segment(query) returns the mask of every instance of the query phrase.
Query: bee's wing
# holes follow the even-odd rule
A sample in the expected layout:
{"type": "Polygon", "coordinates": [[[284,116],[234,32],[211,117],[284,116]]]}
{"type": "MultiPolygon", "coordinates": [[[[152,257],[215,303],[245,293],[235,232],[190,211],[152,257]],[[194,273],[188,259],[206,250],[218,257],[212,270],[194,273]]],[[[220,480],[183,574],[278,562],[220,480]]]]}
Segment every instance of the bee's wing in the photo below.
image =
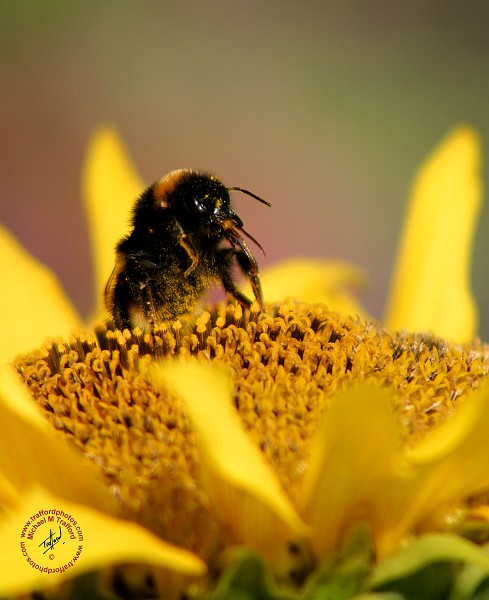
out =
{"type": "Polygon", "coordinates": [[[105,287],[104,294],[105,304],[107,309],[112,313],[114,308],[114,294],[113,294],[117,279],[118,275],[125,269],[125,261],[124,256],[117,252],[115,265],[105,287]]]}
{"type": "Polygon", "coordinates": [[[104,293],[105,305],[107,309],[111,312],[113,308],[113,290],[118,272],[117,267],[114,267],[105,287],[104,293]]]}

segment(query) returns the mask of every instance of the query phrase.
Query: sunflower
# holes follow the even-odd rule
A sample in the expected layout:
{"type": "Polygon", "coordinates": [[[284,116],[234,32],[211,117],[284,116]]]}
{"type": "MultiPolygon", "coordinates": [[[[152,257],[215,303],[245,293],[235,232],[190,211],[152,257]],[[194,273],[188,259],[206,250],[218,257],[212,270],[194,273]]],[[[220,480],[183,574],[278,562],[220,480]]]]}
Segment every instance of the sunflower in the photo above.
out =
{"type": "MultiPolygon", "coordinates": [[[[485,449],[489,424],[488,347],[476,339],[477,315],[469,284],[471,244],[481,196],[479,139],[472,129],[460,126],[445,139],[424,164],[414,181],[408,216],[383,325],[369,318],[348,289],[363,277],[352,265],[303,260],[286,261],[261,277],[269,313],[221,302],[204,309],[189,332],[178,322],[162,324],[152,332],[120,331],[105,323],[99,293],[90,322],[83,325],[52,274],[26,253],[5,229],[1,234],[5,290],[0,318],[2,331],[0,393],[4,432],[0,440],[0,534],[7,551],[0,565],[0,594],[6,598],[35,592],[37,598],[357,598],[476,598],[489,588],[488,524],[489,458],[485,449]]],[[[101,290],[111,270],[114,244],[124,230],[129,206],[143,188],[115,132],[103,128],[91,140],[84,176],[84,188],[95,255],[95,289],[101,290]]]]}

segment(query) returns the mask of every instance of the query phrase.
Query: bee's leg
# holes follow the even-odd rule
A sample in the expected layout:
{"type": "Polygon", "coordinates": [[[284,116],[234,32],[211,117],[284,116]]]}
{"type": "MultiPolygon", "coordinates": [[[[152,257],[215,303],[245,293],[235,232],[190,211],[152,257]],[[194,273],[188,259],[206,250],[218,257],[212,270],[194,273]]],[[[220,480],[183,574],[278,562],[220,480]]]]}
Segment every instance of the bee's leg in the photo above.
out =
{"type": "Polygon", "coordinates": [[[199,263],[199,258],[198,253],[191,244],[189,236],[185,232],[181,225],[176,221],[180,233],[179,238],[179,244],[184,248],[192,262],[191,264],[184,273],[185,278],[186,277],[195,270],[199,263]]]}
{"type": "Polygon", "coordinates": [[[112,312],[116,326],[120,329],[138,327],[145,333],[153,329],[156,321],[156,307],[150,275],[161,269],[160,265],[142,255],[131,254],[126,257],[126,270],[117,275],[117,280],[112,297],[112,312]]]}
{"type": "Polygon", "coordinates": [[[145,284],[140,284],[136,293],[137,295],[137,301],[129,309],[131,327],[139,327],[143,333],[147,333],[153,330],[155,326],[157,317],[156,306],[152,286],[145,284]]]}
{"type": "Polygon", "coordinates": [[[218,254],[219,258],[219,273],[223,287],[230,294],[241,304],[247,308],[251,306],[252,302],[237,288],[232,275],[233,261],[234,257],[243,275],[249,280],[256,299],[262,312],[266,311],[263,298],[260,281],[257,274],[255,265],[251,263],[245,253],[240,250],[229,248],[220,250],[218,254]]]}
{"type": "Polygon", "coordinates": [[[140,290],[130,280],[124,273],[119,276],[112,295],[111,302],[111,311],[114,322],[117,328],[121,330],[135,328],[135,312],[142,313],[142,309],[143,301],[140,290]]]}
{"type": "Polygon", "coordinates": [[[122,283],[118,283],[113,290],[112,295],[109,301],[110,303],[110,310],[115,326],[122,331],[124,328],[130,328],[130,322],[128,309],[131,298],[128,293],[127,285],[122,283]]]}
{"type": "Polygon", "coordinates": [[[238,265],[244,276],[248,278],[249,281],[256,300],[259,305],[262,312],[266,312],[266,311],[261,284],[258,274],[256,263],[252,263],[244,252],[240,251],[236,251],[236,258],[238,265]]]}

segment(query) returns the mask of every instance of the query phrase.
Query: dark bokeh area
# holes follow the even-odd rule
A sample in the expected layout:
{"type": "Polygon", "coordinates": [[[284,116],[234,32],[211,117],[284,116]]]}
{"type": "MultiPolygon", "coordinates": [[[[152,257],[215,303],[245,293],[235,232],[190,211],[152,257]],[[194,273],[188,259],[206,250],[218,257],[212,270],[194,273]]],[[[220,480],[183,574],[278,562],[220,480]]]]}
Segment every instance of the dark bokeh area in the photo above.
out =
{"type": "MultiPolygon", "coordinates": [[[[87,226],[81,203],[80,176],[88,137],[99,124],[111,123],[118,128],[147,184],[176,167],[208,168],[229,184],[248,188],[274,204],[270,210],[242,195],[236,196],[237,209],[246,226],[267,250],[262,267],[294,255],[350,260],[364,268],[371,282],[362,299],[376,318],[382,313],[411,179],[419,163],[455,124],[470,123],[480,131],[486,149],[489,145],[489,4],[484,0],[468,2],[414,0],[404,3],[356,1],[191,2],[84,0],[8,0],[0,6],[1,148],[1,179],[0,220],[12,229],[26,247],[56,271],[82,315],[89,314],[93,293],[87,226]]],[[[489,341],[489,268],[487,264],[489,211],[483,208],[474,253],[473,284],[481,311],[481,335],[489,341]]]]}

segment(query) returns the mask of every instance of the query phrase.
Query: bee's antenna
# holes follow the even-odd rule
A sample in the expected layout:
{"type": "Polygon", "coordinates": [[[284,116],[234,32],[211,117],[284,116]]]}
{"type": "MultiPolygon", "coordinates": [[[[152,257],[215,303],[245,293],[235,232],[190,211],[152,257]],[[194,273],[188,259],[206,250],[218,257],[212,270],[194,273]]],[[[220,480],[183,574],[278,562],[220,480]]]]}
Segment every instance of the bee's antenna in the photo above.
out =
{"type": "Polygon", "coordinates": [[[253,193],[245,189],[238,187],[228,187],[230,188],[226,188],[230,191],[234,190],[236,191],[240,191],[250,196],[264,204],[270,207],[271,207],[271,204],[253,193]]]}

